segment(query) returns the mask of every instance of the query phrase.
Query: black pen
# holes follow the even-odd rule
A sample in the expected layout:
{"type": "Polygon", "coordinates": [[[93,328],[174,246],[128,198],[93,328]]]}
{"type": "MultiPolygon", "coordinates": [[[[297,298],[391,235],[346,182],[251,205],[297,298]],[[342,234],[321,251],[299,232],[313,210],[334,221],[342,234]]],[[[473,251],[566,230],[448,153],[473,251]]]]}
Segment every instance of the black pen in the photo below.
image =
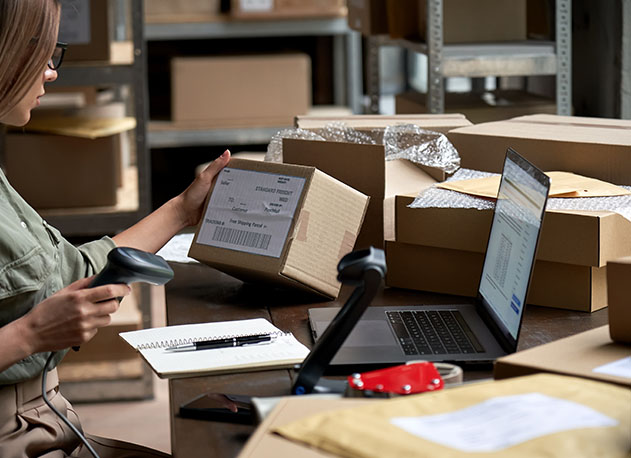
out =
{"type": "Polygon", "coordinates": [[[268,334],[262,334],[258,335],[242,336],[235,337],[212,340],[195,342],[187,344],[179,345],[166,348],[167,351],[189,351],[211,349],[226,348],[235,347],[258,344],[271,343],[273,339],[272,335],[268,334]]]}

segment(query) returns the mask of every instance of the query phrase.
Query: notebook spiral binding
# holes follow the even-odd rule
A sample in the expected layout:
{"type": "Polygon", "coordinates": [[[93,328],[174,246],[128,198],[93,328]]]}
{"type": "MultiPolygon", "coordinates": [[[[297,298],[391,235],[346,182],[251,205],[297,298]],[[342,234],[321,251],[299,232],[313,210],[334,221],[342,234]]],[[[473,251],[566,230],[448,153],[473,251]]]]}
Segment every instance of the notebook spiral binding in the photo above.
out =
{"type": "MultiPolygon", "coordinates": [[[[186,338],[156,341],[138,345],[135,349],[139,350],[158,349],[172,347],[189,344],[201,341],[210,341],[227,339],[240,337],[244,337],[259,334],[235,334],[233,335],[226,335],[209,337],[209,336],[204,337],[186,338]]],[[[263,334],[268,334],[273,338],[278,338],[292,335],[291,332],[276,331],[263,334]]]]}

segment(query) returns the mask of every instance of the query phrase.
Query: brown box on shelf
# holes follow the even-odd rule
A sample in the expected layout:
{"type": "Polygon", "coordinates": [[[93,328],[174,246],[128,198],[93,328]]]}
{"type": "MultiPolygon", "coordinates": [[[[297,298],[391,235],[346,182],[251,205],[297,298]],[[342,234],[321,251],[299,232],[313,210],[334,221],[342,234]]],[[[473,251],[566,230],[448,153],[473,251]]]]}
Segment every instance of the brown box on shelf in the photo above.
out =
{"type": "MultiPolygon", "coordinates": [[[[625,256],[631,256],[631,222],[618,213],[607,211],[549,210],[545,215],[537,255],[537,260],[597,267],[605,267],[609,261],[625,256]]],[[[493,210],[484,210],[460,208],[408,208],[416,195],[396,195],[396,239],[398,242],[485,253],[493,210]]]]}
{"type": "Polygon", "coordinates": [[[311,103],[311,69],[309,57],[305,54],[293,53],[289,54],[238,56],[180,57],[172,59],[171,67],[172,75],[172,118],[174,123],[190,126],[206,126],[210,128],[291,126],[295,116],[307,113],[311,103]]]}
{"type": "MultiPolygon", "coordinates": [[[[478,0],[474,2],[467,0],[443,0],[443,40],[444,44],[457,43],[466,43],[520,41],[527,38],[526,0],[478,0]]],[[[404,38],[425,41],[428,20],[426,0],[387,0],[387,12],[389,33],[392,38],[404,38]]]]}
{"type": "Polygon", "coordinates": [[[394,206],[392,200],[397,192],[418,192],[435,181],[433,178],[416,165],[406,160],[385,161],[384,145],[374,145],[289,139],[283,139],[283,162],[315,167],[371,197],[363,226],[354,248],[366,248],[371,245],[379,248],[383,247],[384,238],[393,236],[393,214],[394,206]]]}
{"type": "Polygon", "coordinates": [[[274,19],[297,18],[326,17],[333,17],[344,16],[346,13],[346,4],[345,0],[256,0],[231,0],[230,15],[239,19],[274,19]]]}
{"type": "MultiPolygon", "coordinates": [[[[503,120],[519,116],[531,114],[556,114],[557,109],[555,100],[516,90],[489,91],[483,94],[469,93],[445,93],[445,108],[447,113],[461,113],[474,124],[503,120]]],[[[410,114],[427,113],[426,94],[415,92],[406,92],[395,96],[396,114],[410,114]]]]}
{"type": "Polygon", "coordinates": [[[364,36],[385,34],[388,33],[387,11],[385,1],[381,0],[347,0],[348,16],[348,24],[351,29],[361,32],[364,36]]]}
{"type": "Polygon", "coordinates": [[[59,35],[59,40],[69,44],[64,59],[68,61],[109,61],[111,57],[110,16],[109,1],[71,0],[62,0],[62,4],[59,35]]]}
{"type": "Polygon", "coordinates": [[[631,120],[624,120],[550,115],[543,114],[518,117],[507,120],[481,124],[455,129],[450,132],[449,137],[461,156],[461,167],[500,173],[507,148],[511,147],[544,171],[551,171],[555,170],[568,171],[621,185],[631,185],[631,120]]]}
{"type": "Polygon", "coordinates": [[[501,379],[526,375],[535,373],[544,372],[575,376],[618,384],[624,386],[631,387],[631,378],[617,375],[602,369],[602,366],[613,363],[628,357],[631,351],[630,346],[612,342],[609,336],[608,325],[597,328],[539,346],[512,354],[498,359],[494,366],[494,378],[501,379]]]}
{"type": "Polygon", "coordinates": [[[5,157],[7,177],[12,184],[34,208],[43,209],[112,206],[117,204],[117,190],[121,181],[121,136],[134,127],[136,122],[133,118],[111,119],[80,119],[56,117],[52,119],[36,118],[27,125],[25,133],[12,132],[7,135],[5,157]]]}
{"type": "MultiPolygon", "coordinates": [[[[388,267],[386,282],[387,286],[475,297],[477,291],[482,269],[484,254],[477,252],[410,244],[392,241],[386,241],[386,259],[388,267]]],[[[590,312],[600,309],[607,306],[606,277],[606,267],[583,266],[543,261],[536,261],[535,268],[527,300],[528,304],[590,312]]]]}
{"type": "Polygon", "coordinates": [[[621,343],[631,344],[631,258],[630,256],[613,260],[607,262],[607,282],[609,307],[608,311],[609,315],[610,336],[612,340],[621,343]]]}
{"type": "Polygon", "coordinates": [[[151,0],[144,3],[145,22],[150,23],[170,23],[193,22],[199,22],[216,20],[222,18],[221,5],[221,0],[180,0],[176,1],[170,0],[151,0]]]}
{"type": "Polygon", "coordinates": [[[317,293],[330,298],[338,297],[340,286],[337,276],[337,264],[342,257],[352,250],[364,218],[369,198],[361,193],[315,168],[253,160],[233,159],[227,168],[222,171],[211,190],[207,205],[189,252],[189,256],[245,281],[263,282],[317,293]]]}

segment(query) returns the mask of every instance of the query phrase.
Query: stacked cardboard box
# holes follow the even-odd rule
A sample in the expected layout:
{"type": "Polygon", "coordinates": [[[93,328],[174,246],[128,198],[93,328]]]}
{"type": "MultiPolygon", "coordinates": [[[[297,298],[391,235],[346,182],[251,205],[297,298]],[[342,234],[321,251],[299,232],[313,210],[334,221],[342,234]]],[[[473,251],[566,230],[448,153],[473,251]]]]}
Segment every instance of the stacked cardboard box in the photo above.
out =
{"type": "MultiPolygon", "coordinates": [[[[385,161],[385,148],[381,143],[376,145],[327,141],[283,139],[283,161],[288,163],[313,166],[370,196],[371,199],[365,221],[357,241],[356,248],[365,248],[369,246],[382,247],[385,239],[393,235],[393,219],[394,197],[397,193],[417,192],[437,179],[444,179],[444,173],[437,169],[424,168],[411,163],[406,160],[385,161]]],[[[317,130],[332,122],[340,122],[357,130],[366,132],[383,131],[387,126],[401,124],[413,124],[432,131],[447,132],[457,126],[470,125],[469,121],[460,114],[445,115],[392,116],[366,115],[331,117],[297,117],[296,126],[304,129],[317,130]]]]}
{"type": "MultiPolygon", "coordinates": [[[[579,118],[539,115],[455,129],[448,133],[461,155],[463,167],[500,172],[506,148],[511,146],[544,170],[565,170],[623,184],[631,183],[631,173],[627,166],[631,143],[630,121],[604,120],[593,121],[579,118]]],[[[395,222],[396,230],[395,241],[387,243],[388,274],[387,283],[392,286],[471,296],[476,294],[492,216],[491,210],[430,208],[416,209],[408,208],[414,197],[401,195],[396,198],[395,222]]],[[[631,221],[612,211],[555,210],[546,211],[528,303],[590,312],[607,306],[607,289],[606,266],[608,261],[631,255],[631,221]]]]}
{"type": "Polygon", "coordinates": [[[344,16],[346,12],[345,0],[231,0],[230,11],[230,16],[240,19],[274,19],[297,18],[306,18],[329,17],[344,16]]]}

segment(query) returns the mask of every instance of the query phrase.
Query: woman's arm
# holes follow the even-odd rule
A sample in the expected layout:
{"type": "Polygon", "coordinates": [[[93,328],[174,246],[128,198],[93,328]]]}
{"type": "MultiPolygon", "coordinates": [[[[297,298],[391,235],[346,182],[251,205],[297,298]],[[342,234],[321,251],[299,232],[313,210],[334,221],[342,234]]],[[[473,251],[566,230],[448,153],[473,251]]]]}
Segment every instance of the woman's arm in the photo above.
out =
{"type": "Polygon", "coordinates": [[[227,149],[222,155],[211,163],[193,182],[183,193],[175,197],[133,226],[112,238],[118,246],[127,246],[151,252],[156,252],[177,233],[186,227],[196,225],[201,218],[204,203],[213,180],[220,171],[228,162],[230,158],[230,153],[227,149]]]}
{"type": "Polygon", "coordinates": [[[119,305],[117,298],[127,296],[131,290],[127,285],[119,284],[88,288],[93,277],[82,279],[59,291],[34,307],[30,312],[18,319],[0,328],[0,340],[2,347],[0,354],[0,373],[19,361],[35,353],[60,350],[87,342],[97,333],[98,329],[108,325],[111,320],[110,315],[118,309],[119,305]]]}

